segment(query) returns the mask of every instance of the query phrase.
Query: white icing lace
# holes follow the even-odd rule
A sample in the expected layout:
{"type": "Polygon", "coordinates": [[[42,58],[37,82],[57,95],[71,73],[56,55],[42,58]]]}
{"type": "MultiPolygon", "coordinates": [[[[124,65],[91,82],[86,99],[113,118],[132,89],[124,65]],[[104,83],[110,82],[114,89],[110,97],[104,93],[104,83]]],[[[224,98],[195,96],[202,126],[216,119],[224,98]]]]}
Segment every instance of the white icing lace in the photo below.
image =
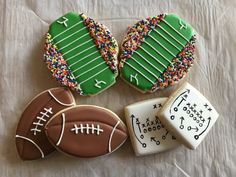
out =
{"type": "Polygon", "coordinates": [[[74,126],[71,130],[72,132],[73,130],[75,134],[84,133],[88,134],[92,133],[90,134],[95,134],[95,132],[98,136],[100,133],[101,132],[103,132],[103,129],[101,129],[99,124],[97,124],[95,128],[94,124],[91,124],[91,126],[88,124],[85,125],[81,124],[80,124],[78,128],[77,124],[74,124],[74,126]]]}
{"type": "Polygon", "coordinates": [[[30,130],[34,132],[32,133],[35,135],[37,135],[37,132],[41,132],[40,126],[43,126],[46,121],[46,117],[47,118],[51,117],[47,114],[53,114],[51,106],[50,108],[44,108],[44,112],[41,111],[40,114],[42,116],[38,116],[35,118],[39,121],[35,122],[33,122],[33,126],[34,124],[35,126],[36,127],[30,130]]]}

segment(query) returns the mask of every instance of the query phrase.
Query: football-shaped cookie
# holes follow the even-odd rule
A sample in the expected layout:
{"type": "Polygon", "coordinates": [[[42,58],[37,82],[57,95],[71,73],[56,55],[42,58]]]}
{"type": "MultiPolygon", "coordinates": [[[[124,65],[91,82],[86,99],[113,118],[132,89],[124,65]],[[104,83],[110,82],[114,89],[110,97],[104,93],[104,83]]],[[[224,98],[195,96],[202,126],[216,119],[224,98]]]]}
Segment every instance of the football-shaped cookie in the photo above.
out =
{"type": "Polygon", "coordinates": [[[193,54],[195,50],[195,37],[193,28],[181,18],[174,14],[162,14],[154,17],[149,17],[136,23],[133,27],[129,28],[121,46],[120,65],[120,76],[133,87],[144,93],[147,92],[152,92],[176,83],[185,76],[194,61],[193,54]]]}
{"type": "Polygon", "coordinates": [[[47,138],[44,131],[44,127],[48,120],[55,114],[63,109],[70,107],[75,105],[75,101],[73,96],[69,90],[64,88],[52,88],[41,93],[34,98],[26,107],[22,114],[16,130],[16,145],[18,152],[19,156],[24,160],[32,160],[40,158],[43,158],[50,153],[56,149],[50,144],[47,138]]]}
{"type": "Polygon", "coordinates": [[[47,65],[53,76],[62,84],[76,91],[81,95],[94,95],[103,91],[115,83],[115,80],[118,74],[118,69],[117,67],[118,63],[117,59],[118,51],[118,46],[116,41],[109,30],[105,26],[82,14],[78,14],[73,12],[69,12],[56,20],[50,26],[46,37],[44,58],[47,65]]]}
{"type": "Polygon", "coordinates": [[[61,111],[57,114],[46,124],[45,129],[46,134],[49,140],[58,150],[70,155],[78,157],[95,157],[111,153],[122,145],[125,141],[127,137],[127,130],[124,124],[116,114],[109,110],[101,107],[89,105],[81,105],[70,108],[61,111]]]}

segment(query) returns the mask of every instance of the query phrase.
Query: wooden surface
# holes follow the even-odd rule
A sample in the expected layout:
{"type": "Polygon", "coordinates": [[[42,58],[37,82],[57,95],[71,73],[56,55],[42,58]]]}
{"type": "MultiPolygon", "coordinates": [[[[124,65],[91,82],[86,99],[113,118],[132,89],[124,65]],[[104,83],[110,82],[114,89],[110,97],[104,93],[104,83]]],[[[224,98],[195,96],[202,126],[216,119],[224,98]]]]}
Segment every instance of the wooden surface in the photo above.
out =
{"type": "MultiPolygon", "coordinates": [[[[236,145],[235,141],[236,129],[236,93],[235,89],[236,79],[236,34],[236,1],[232,0],[153,0],[109,0],[68,0],[64,1],[50,0],[35,1],[31,0],[0,0],[0,73],[1,77],[0,92],[1,103],[0,108],[0,176],[29,177],[33,176],[48,177],[61,177],[65,176],[70,177],[80,176],[85,177],[96,176],[109,177],[117,176],[128,177],[135,176],[139,177],[150,176],[170,177],[195,176],[203,177],[236,176],[236,145]],[[140,157],[135,157],[129,140],[121,148],[111,155],[92,159],[75,159],[56,152],[44,160],[23,162],[19,158],[16,151],[14,139],[15,131],[19,118],[27,102],[38,93],[44,90],[58,85],[56,81],[52,78],[43,61],[43,48],[44,36],[51,22],[68,11],[82,12],[108,26],[120,44],[127,27],[139,19],[167,12],[176,13],[192,25],[198,33],[198,39],[196,57],[197,61],[185,80],[189,82],[204,94],[214,106],[221,116],[200,146],[195,151],[189,150],[183,146],[164,153],[140,157]]],[[[168,96],[177,86],[173,87],[151,94],[142,94],[136,91],[119,78],[116,84],[104,92],[92,98],[82,97],[75,93],[77,104],[94,104],[108,108],[115,112],[124,120],[123,107],[128,104],[150,98],[168,96]]]]}

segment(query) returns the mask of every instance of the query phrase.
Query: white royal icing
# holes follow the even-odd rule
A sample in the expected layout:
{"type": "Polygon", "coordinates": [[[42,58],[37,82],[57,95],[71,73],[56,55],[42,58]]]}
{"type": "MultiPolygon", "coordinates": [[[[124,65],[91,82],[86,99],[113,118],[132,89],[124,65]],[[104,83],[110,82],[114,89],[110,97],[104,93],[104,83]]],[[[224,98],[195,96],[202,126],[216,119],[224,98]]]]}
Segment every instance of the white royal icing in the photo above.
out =
{"type": "Polygon", "coordinates": [[[170,24],[165,20],[163,18],[163,22],[169,26],[171,28],[177,33],[184,39],[188,42],[189,40],[177,30],[170,24]]]}
{"type": "Polygon", "coordinates": [[[93,67],[85,71],[77,76],[76,77],[76,78],[80,77],[89,72],[92,70],[93,70],[98,67],[104,64],[106,64],[106,63],[103,59],[103,62],[102,62],[97,65],[96,65],[93,67]]]}
{"type": "Polygon", "coordinates": [[[124,61],[126,64],[134,70],[141,75],[148,81],[154,85],[154,81],[153,81],[150,79],[140,71],[136,69],[136,68],[126,61],[124,61]]]}
{"type": "MultiPolygon", "coordinates": [[[[174,57],[176,57],[176,55],[174,54],[167,48],[157,40],[152,36],[150,34],[149,37],[150,37],[164,49],[171,55],[174,57]]],[[[166,60],[170,62],[170,61],[166,59],[166,60]]]]}
{"type": "Polygon", "coordinates": [[[132,84],[134,78],[135,81],[137,86],[139,85],[139,81],[137,77],[139,75],[137,73],[134,75],[131,74],[130,77],[130,81],[132,84]]]}
{"type": "Polygon", "coordinates": [[[118,121],[112,130],[112,131],[109,138],[109,149],[108,147],[109,154],[112,150],[111,149],[111,143],[113,135],[117,127],[120,123],[120,121],[118,121]]]}
{"type": "MultiPolygon", "coordinates": [[[[158,34],[170,44],[174,47],[179,51],[183,50],[182,49],[178,47],[174,44],[167,38],[158,31],[159,30],[154,29],[152,30],[158,34]]],[[[168,32],[167,34],[169,34],[168,32]]]]}
{"type": "Polygon", "coordinates": [[[61,142],[64,132],[65,124],[65,114],[63,113],[61,114],[62,120],[62,126],[59,138],[56,144],[56,146],[59,146],[61,142]]]}
{"type": "Polygon", "coordinates": [[[48,90],[48,93],[52,96],[55,101],[64,106],[72,106],[76,104],[73,103],[69,103],[71,104],[64,103],[59,100],[54,96],[50,90],[48,90]]]}
{"type": "Polygon", "coordinates": [[[100,88],[101,88],[101,84],[106,85],[106,82],[101,80],[102,81],[98,81],[96,78],[95,81],[95,87],[100,88]]]}
{"type": "Polygon", "coordinates": [[[106,70],[110,68],[109,67],[105,67],[105,68],[98,72],[94,75],[90,77],[85,80],[83,80],[80,84],[80,85],[95,77],[106,70]]]}
{"type": "Polygon", "coordinates": [[[183,142],[183,144],[192,149],[196,149],[196,148],[201,142],[207,134],[217,119],[219,115],[210,103],[201,93],[188,83],[185,83],[175,92],[171,95],[166,103],[162,109],[158,113],[161,120],[177,137],[177,138],[183,142]]]}
{"type": "MultiPolygon", "coordinates": [[[[84,60],[85,59],[86,59],[90,56],[98,52],[96,51],[95,51],[91,53],[90,54],[83,57],[78,60],[72,64],[69,65],[70,67],[84,60]]],[[[67,59],[67,61],[68,61],[68,60],[67,59]]]]}
{"type": "MultiPolygon", "coordinates": [[[[73,71],[71,72],[74,73],[79,70],[83,68],[93,62],[99,58],[101,58],[101,56],[99,56],[91,60],[85,64],[80,67],[79,67],[73,71]]],[[[78,63],[78,61],[75,62],[78,63]]],[[[74,64],[75,63],[71,64],[74,65],[74,64]]],[[[70,64],[69,66],[71,66],[70,64]]],[[[95,50],[95,52],[96,52],[96,51],[95,50]]],[[[88,56],[87,55],[87,57],[88,57],[88,56]]],[[[80,60],[79,59],[79,61],[80,61],[80,60]]]]}
{"type": "Polygon", "coordinates": [[[90,124],[84,124],[86,125],[81,124],[80,123],[78,127],[76,123],[75,125],[74,123],[73,128],[69,129],[76,134],[82,133],[81,134],[85,133],[88,134],[93,134],[100,135],[100,132],[101,134],[104,130],[100,128],[100,126],[98,123],[95,127],[94,124],[88,125],[90,124]]]}
{"type": "MultiPolygon", "coordinates": [[[[162,73],[162,71],[149,61],[141,54],[137,51],[134,51],[134,54],[135,52],[138,56],[139,54],[139,58],[140,57],[145,61],[159,72],[162,73]]],[[[165,65],[164,68],[167,68],[165,65]]],[[[158,63],[159,63],[159,62],[158,61],[158,63]]],[[[162,66],[163,66],[163,65],[162,64],[162,66]]]]}
{"type": "Polygon", "coordinates": [[[136,58],[131,57],[133,60],[134,61],[140,66],[154,77],[157,79],[159,78],[156,76],[156,74],[155,74],[146,67],[139,62],[137,61],[139,60],[134,59],[136,58]]]}
{"type": "Polygon", "coordinates": [[[125,115],[128,128],[130,137],[134,151],[137,156],[150,154],[157,153],[177,147],[179,144],[175,139],[169,132],[161,123],[159,119],[156,115],[158,111],[167,99],[168,98],[157,98],[143,101],[130,105],[125,108],[125,115]]]}
{"type": "Polygon", "coordinates": [[[180,29],[181,31],[184,27],[184,29],[187,29],[187,24],[183,24],[181,19],[179,19],[180,29]]]}
{"type": "Polygon", "coordinates": [[[19,138],[29,141],[31,143],[39,150],[41,154],[41,158],[44,158],[44,154],[41,148],[32,140],[26,137],[18,135],[17,135],[14,137],[19,138]]]}
{"type": "Polygon", "coordinates": [[[41,129],[38,128],[42,127],[47,120],[47,118],[51,117],[47,114],[51,114],[51,115],[53,114],[51,106],[50,108],[43,108],[44,112],[42,111],[41,110],[39,114],[42,116],[37,116],[36,118],[36,122],[33,122],[33,125],[35,125],[35,127],[29,130],[34,132],[32,133],[36,136],[39,131],[40,134],[41,130],[41,129]]]}
{"type": "MultiPolygon", "coordinates": [[[[183,47],[185,46],[178,40],[170,33],[161,26],[159,25],[158,27],[167,34],[179,44],[183,47]]],[[[156,32],[156,29],[153,30],[156,32]]]]}
{"type": "MultiPolygon", "coordinates": [[[[91,46],[80,52],[66,59],[66,61],[68,61],[75,57],[76,57],[81,54],[87,51],[88,50],[89,50],[94,47],[97,47],[95,45],[91,45],[91,46]]],[[[97,52],[97,51],[96,50],[96,52],[97,52]]]]}
{"type": "Polygon", "coordinates": [[[53,37],[52,40],[53,40],[61,35],[69,30],[82,23],[84,21],[80,21],[78,22],[65,30],[58,34],[53,37]]]}
{"type": "MultiPolygon", "coordinates": [[[[74,40],[69,43],[61,48],[59,49],[62,50],[72,44],[78,41],[82,38],[89,35],[89,33],[85,33],[85,34],[74,40]]],[[[56,44],[59,43],[58,41],[56,44]]],[[[62,39],[65,40],[65,39],[66,38],[62,39]]],[[[68,36],[67,35],[67,37],[68,37],[68,36]]]]}
{"type": "Polygon", "coordinates": [[[87,40],[79,45],[77,45],[77,46],[72,48],[66,52],[63,53],[63,56],[67,55],[67,54],[76,49],[86,44],[91,41],[93,41],[92,37],[91,39],[87,40]]]}
{"type": "Polygon", "coordinates": [[[68,26],[66,22],[69,20],[65,17],[61,17],[63,18],[63,21],[59,21],[58,19],[57,23],[62,24],[66,27],[68,26]]]}

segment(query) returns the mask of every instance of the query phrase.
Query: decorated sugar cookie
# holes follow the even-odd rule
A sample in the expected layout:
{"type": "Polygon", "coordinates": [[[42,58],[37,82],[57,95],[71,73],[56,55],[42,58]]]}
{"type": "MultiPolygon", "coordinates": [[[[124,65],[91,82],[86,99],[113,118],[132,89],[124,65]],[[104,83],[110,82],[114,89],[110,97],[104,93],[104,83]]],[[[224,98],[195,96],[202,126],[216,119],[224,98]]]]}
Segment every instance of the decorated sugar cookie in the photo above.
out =
{"type": "Polygon", "coordinates": [[[137,156],[150,154],[157,153],[164,151],[169,150],[178,146],[179,144],[175,137],[169,133],[169,131],[165,128],[156,115],[167,99],[168,98],[157,98],[143,101],[132,104],[125,107],[125,115],[128,128],[130,137],[135,153],[137,156]]]}
{"type": "Polygon", "coordinates": [[[178,138],[178,140],[182,141],[184,145],[192,149],[196,149],[201,142],[210,130],[216,121],[219,116],[217,112],[208,100],[197,90],[193,86],[188,83],[185,83],[179,87],[177,91],[172,94],[164,105],[157,114],[160,119],[165,126],[178,138]]]}
{"type": "Polygon", "coordinates": [[[120,57],[120,66],[119,64],[121,78],[122,78],[134,87],[143,93],[148,92],[153,92],[159,89],[164,88],[177,82],[185,76],[194,61],[193,55],[195,48],[194,44],[196,39],[194,33],[193,28],[181,18],[174,14],[162,14],[155,17],[145,19],[136,23],[133,27],[129,28],[121,46],[122,49],[120,57]]]}
{"type": "Polygon", "coordinates": [[[110,32],[105,26],[82,14],[78,14],[73,12],[69,12],[56,20],[50,25],[48,33],[46,34],[45,53],[44,55],[45,61],[53,76],[63,85],[67,86],[82,95],[94,95],[104,90],[114,84],[118,73],[117,70],[117,62],[118,46],[116,41],[110,32]]]}
{"type": "Polygon", "coordinates": [[[43,158],[55,150],[55,149],[48,140],[45,134],[44,129],[45,124],[50,120],[50,118],[58,112],[64,109],[75,105],[75,101],[73,96],[69,89],[61,88],[52,88],[41,93],[34,98],[26,107],[26,108],[22,114],[16,130],[16,145],[18,153],[21,159],[26,160],[32,160],[36,159],[43,158]]]}
{"type": "Polygon", "coordinates": [[[120,147],[124,143],[127,138],[127,131],[125,125],[116,114],[109,110],[101,107],[90,105],[81,105],[63,110],[57,114],[49,121],[45,127],[46,134],[50,142],[60,151],[72,156],[79,157],[95,157],[112,153],[114,151],[120,147]]]}

